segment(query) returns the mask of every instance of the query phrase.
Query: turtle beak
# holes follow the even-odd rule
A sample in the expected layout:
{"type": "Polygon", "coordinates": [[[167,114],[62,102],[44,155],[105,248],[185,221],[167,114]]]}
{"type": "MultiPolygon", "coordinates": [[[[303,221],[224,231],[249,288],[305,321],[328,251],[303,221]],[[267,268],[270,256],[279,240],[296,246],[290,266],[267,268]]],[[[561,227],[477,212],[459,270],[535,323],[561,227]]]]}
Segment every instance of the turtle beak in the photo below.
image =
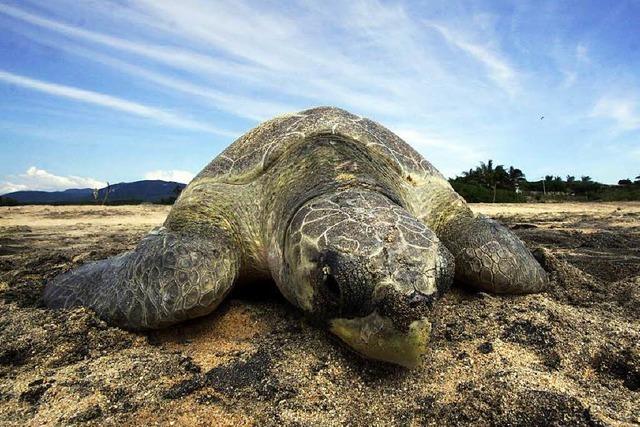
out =
{"type": "Polygon", "coordinates": [[[431,329],[431,323],[425,318],[413,321],[409,326],[407,331],[399,331],[390,319],[375,312],[367,316],[349,319],[343,318],[337,318],[330,321],[330,330],[353,349],[366,357],[396,364],[408,368],[417,368],[421,363],[423,355],[426,351],[431,329]]]}

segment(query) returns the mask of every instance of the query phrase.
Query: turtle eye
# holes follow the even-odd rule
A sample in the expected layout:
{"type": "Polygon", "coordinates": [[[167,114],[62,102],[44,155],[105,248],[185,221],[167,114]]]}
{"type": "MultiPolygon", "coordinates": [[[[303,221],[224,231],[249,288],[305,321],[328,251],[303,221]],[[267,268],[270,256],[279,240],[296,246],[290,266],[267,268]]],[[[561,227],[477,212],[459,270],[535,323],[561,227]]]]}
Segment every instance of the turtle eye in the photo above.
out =
{"type": "Polygon", "coordinates": [[[340,287],[336,279],[331,273],[325,275],[323,280],[323,284],[326,289],[331,297],[338,299],[340,298],[341,292],[340,287]]]}
{"type": "Polygon", "coordinates": [[[328,297],[335,302],[340,302],[342,295],[342,290],[338,281],[335,276],[336,268],[339,264],[339,255],[333,251],[327,251],[320,254],[319,260],[322,266],[321,271],[321,283],[328,297]]]}

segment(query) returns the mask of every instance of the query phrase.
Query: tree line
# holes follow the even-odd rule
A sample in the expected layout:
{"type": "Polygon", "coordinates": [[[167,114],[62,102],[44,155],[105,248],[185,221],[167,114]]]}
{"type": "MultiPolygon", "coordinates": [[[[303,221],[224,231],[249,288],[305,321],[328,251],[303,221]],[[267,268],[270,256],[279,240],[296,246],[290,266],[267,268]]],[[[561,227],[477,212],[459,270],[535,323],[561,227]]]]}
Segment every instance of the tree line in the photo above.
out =
{"type": "Polygon", "coordinates": [[[556,200],[640,200],[640,174],[633,179],[626,178],[619,180],[617,185],[608,185],[594,181],[590,176],[584,175],[577,178],[571,175],[564,177],[551,175],[547,175],[539,180],[529,181],[522,170],[514,166],[494,165],[493,160],[488,160],[450,180],[453,187],[459,193],[469,202],[522,202],[547,199],[556,200]]]}

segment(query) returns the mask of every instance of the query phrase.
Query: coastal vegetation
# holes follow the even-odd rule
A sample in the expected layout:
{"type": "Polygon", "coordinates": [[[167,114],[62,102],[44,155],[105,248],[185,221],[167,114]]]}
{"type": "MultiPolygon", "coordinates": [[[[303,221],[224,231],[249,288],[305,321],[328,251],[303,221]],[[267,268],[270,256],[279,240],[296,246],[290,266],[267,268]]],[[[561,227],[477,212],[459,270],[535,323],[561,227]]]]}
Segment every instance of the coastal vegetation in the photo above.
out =
{"type": "Polygon", "coordinates": [[[632,179],[626,178],[620,179],[616,185],[605,184],[594,181],[590,176],[584,175],[578,177],[570,175],[564,177],[552,175],[548,175],[537,180],[528,180],[522,170],[514,166],[494,165],[494,160],[488,160],[454,178],[449,180],[454,189],[469,202],[487,202],[510,203],[541,201],[623,201],[640,200],[640,175],[632,179]]]}

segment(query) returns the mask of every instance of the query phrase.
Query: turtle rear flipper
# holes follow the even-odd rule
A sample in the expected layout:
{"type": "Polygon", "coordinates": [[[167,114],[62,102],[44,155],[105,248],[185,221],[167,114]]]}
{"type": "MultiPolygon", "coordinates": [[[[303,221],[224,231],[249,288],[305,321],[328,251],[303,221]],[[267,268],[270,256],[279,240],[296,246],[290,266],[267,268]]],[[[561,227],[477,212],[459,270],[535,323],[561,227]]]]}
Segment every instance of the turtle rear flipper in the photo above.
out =
{"type": "Polygon", "coordinates": [[[239,252],[225,231],[217,228],[212,231],[213,235],[203,236],[181,232],[173,232],[164,228],[146,235],[134,250],[114,257],[87,264],[56,277],[47,283],[43,296],[46,305],[52,308],[67,308],[77,306],[86,306],[95,310],[99,317],[110,323],[130,329],[151,329],[170,325],[186,319],[206,315],[215,309],[230,290],[238,273],[240,262],[239,252]]]}
{"type": "Polygon", "coordinates": [[[469,212],[469,215],[460,215],[450,220],[442,229],[439,234],[440,238],[455,257],[455,280],[470,285],[481,290],[501,294],[522,294],[540,292],[546,288],[548,281],[547,274],[521,240],[512,232],[497,222],[482,215],[475,216],[469,212]]]}

